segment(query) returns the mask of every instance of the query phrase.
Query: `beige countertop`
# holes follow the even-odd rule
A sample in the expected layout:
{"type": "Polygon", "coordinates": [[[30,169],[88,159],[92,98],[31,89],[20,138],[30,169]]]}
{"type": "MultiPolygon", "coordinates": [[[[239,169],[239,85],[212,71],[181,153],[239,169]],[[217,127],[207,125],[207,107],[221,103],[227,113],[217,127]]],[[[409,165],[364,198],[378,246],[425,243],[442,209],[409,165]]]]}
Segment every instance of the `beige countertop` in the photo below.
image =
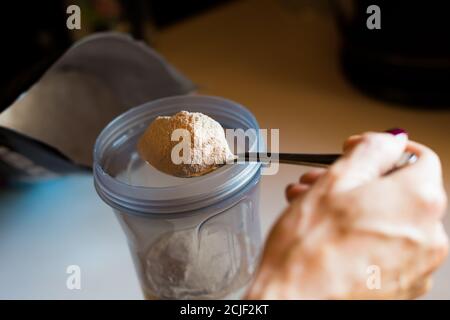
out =
{"type": "MultiPolygon", "coordinates": [[[[339,37],[331,15],[325,11],[304,10],[300,11],[287,7],[286,2],[271,0],[249,0],[230,3],[193,19],[187,20],[159,34],[155,40],[155,46],[169,61],[198,85],[200,93],[222,96],[237,101],[251,110],[263,128],[280,128],[281,152],[338,152],[343,141],[349,135],[365,131],[381,131],[393,127],[402,127],[409,131],[411,138],[431,146],[441,157],[444,169],[446,188],[450,191],[450,111],[433,111],[415,110],[405,107],[371,99],[363,95],[346,82],[340,70],[338,62],[339,37]]],[[[262,184],[261,212],[263,231],[267,231],[285,206],[284,189],[287,184],[295,181],[306,168],[282,165],[277,175],[263,177],[262,184]]],[[[427,297],[432,298],[450,298],[450,265],[448,261],[437,273],[433,290],[427,297]]],[[[450,232],[450,220],[446,217],[446,228],[450,232]]]]}

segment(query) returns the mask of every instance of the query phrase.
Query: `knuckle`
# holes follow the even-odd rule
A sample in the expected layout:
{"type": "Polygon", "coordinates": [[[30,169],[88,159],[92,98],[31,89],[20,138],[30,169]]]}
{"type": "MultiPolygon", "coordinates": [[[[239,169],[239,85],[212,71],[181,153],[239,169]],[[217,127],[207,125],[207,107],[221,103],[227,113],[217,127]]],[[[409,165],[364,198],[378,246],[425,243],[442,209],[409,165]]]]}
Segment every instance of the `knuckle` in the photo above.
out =
{"type": "Polygon", "coordinates": [[[352,205],[349,205],[349,202],[353,202],[352,201],[351,197],[346,197],[336,192],[326,192],[320,196],[319,201],[320,204],[324,210],[323,211],[331,214],[339,220],[346,220],[347,217],[351,215],[351,211],[352,205]]]}
{"type": "Polygon", "coordinates": [[[340,162],[330,167],[327,173],[326,174],[326,192],[333,192],[334,188],[339,180],[340,180],[344,172],[347,171],[345,163],[340,162]]]}
{"type": "Polygon", "coordinates": [[[441,166],[441,162],[439,157],[437,153],[430,149],[428,149],[428,153],[427,155],[428,161],[429,161],[431,166],[440,170],[441,166]]]}
{"type": "Polygon", "coordinates": [[[335,207],[337,203],[337,197],[336,193],[329,191],[324,193],[320,196],[319,203],[329,208],[335,207]]]}
{"type": "Polygon", "coordinates": [[[444,243],[442,243],[435,247],[437,251],[439,256],[446,257],[448,254],[449,249],[449,245],[448,240],[444,243]]]}
{"type": "Polygon", "coordinates": [[[353,135],[349,137],[344,141],[343,146],[344,151],[346,151],[351,145],[357,141],[359,141],[361,137],[361,135],[353,135]]]}
{"type": "Polygon", "coordinates": [[[440,190],[440,191],[435,202],[436,211],[442,212],[446,210],[448,203],[448,199],[446,194],[444,190],[440,190]]]}
{"type": "Polygon", "coordinates": [[[445,211],[447,204],[447,198],[446,194],[442,188],[437,188],[424,185],[421,187],[414,190],[413,195],[416,200],[417,205],[419,209],[425,212],[438,215],[445,211]]]}
{"type": "Polygon", "coordinates": [[[362,143],[368,147],[368,148],[381,149],[385,144],[385,137],[380,134],[377,134],[369,132],[368,133],[364,133],[362,137],[362,143]]]}
{"type": "Polygon", "coordinates": [[[298,209],[297,209],[302,215],[307,214],[311,214],[317,211],[318,203],[321,203],[317,201],[316,197],[310,194],[308,194],[296,205],[298,205],[298,209]]]}
{"type": "Polygon", "coordinates": [[[422,161],[424,163],[424,167],[425,167],[429,170],[431,170],[431,173],[442,175],[442,168],[441,161],[438,154],[434,151],[428,147],[423,145],[420,145],[420,149],[418,155],[418,156],[422,161]]]}
{"type": "Polygon", "coordinates": [[[444,242],[442,242],[433,246],[432,246],[427,249],[430,251],[431,255],[430,260],[429,258],[430,263],[436,266],[440,265],[444,261],[448,254],[449,246],[448,241],[444,242]]]}
{"type": "Polygon", "coordinates": [[[327,179],[330,184],[332,184],[336,182],[339,179],[340,175],[340,169],[337,165],[330,167],[330,168],[327,174],[327,179]]]}

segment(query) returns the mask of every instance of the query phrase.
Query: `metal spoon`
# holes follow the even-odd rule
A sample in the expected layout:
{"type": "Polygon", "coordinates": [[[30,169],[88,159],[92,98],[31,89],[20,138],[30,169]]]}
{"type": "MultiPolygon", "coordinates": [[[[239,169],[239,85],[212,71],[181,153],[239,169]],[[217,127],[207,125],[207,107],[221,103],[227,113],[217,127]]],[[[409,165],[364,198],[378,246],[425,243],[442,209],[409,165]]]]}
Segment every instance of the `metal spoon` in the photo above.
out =
{"type": "MultiPolygon", "coordinates": [[[[271,162],[275,161],[279,163],[300,165],[318,167],[327,167],[336,161],[343,154],[314,154],[292,153],[283,153],[273,154],[269,153],[265,154],[263,153],[247,152],[243,154],[238,154],[233,163],[260,162],[268,166],[271,162]]],[[[415,154],[409,152],[405,152],[395,166],[393,170],[415,162],[417,158],[415,154]]]]}

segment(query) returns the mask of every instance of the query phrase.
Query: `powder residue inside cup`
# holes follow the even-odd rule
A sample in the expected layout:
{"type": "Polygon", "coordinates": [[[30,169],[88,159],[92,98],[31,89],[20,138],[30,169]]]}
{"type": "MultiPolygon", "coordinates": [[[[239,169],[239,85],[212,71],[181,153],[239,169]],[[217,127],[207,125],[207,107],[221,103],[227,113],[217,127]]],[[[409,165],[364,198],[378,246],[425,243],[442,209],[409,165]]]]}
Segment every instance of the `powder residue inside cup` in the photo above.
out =
{"type": "Polygon", "coordinates": [[[234,158],[226,140],[224,130],[218,122],[202,113],[182,111],[172,116],[159,116],[151,123],[139,140],[138,145],[138,151],[142,159],[146,161],[155,168],[167,174],[179,177],[190,177],[203,175],[217,168],[229,160],[234,158]],[[183,158],[182,163],[176,163],[180,160],[174,161],[173,156],[184,157],[186,149],[181,148],[181,142],[184,146],[189,145],[188,157],[183,158]],[[175,129],[184,129],[191,140],[185,138],[188,136],[172,135],[175,129]]]}

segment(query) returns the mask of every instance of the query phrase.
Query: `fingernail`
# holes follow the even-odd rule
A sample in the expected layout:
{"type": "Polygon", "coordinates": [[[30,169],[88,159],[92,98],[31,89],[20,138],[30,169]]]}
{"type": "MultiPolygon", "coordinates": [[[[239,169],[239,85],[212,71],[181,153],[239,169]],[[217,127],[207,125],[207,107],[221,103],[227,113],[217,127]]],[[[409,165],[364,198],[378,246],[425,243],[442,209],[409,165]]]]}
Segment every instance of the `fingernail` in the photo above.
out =
{"type": "Polygon", "coordinates": [[[393,129],[389,129],[384,132],[389,133],[395,136],[402,134],[408,135],[407,131],[401,128],[391,128],[393,129]]]}

